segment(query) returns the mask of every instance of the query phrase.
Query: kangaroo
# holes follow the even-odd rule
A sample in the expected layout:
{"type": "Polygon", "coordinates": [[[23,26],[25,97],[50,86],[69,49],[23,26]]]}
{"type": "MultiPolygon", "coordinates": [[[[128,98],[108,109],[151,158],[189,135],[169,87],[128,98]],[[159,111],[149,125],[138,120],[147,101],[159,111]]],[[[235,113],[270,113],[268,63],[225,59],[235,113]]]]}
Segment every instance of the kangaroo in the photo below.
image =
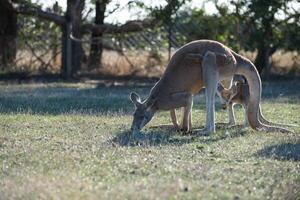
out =
{"type": "MultiPolygon", "coordinates": [[[[235,81],[234,82],[231,88],[227,89],[225,88],[220,84],[218,84],[218,91],[219,95],[223,101],[223,109],[228,109],[229,121],[228,125],[236,125],[236,123],[234,111],[234,105],[237,104],[241,104],[246,111],[250,98],[249,87],[249,86],[247,82],[244,78],[240,77],[239,80],[235,81]]],[[[261,111],[261,107],[259,104],[258,116],[259,120],[263,123],[270,126],[283,126],[292,127],[296,125],[290,124],[284,124],[271,122],[266,119],[263,115],[261,111]]],[[[244,127],[249,126],[248,121],[246,113],[245,112],[245,116],[244,127]]]]}
{"type": "MultiPolygon", "coordinates": [[[[230,85],[235,74],[243,75],[246,79],[249,85],[249,101],[246,111],[248,120],[251,127],[256,130],[263,131],[271,131],[292,132],[288,130],[280,127],[266,125],[259,120],[258,115],[262,89],[260,76],[253,63],[217,41],[205,40],[198,40],[189,43],[178,49],[171,58],[162,77],[154,86],[151,90],[149,96],[143,102],[137,93],[131,93],[130,98],[135,107],[131,129],[133,135],[140,134],[140,130],[149,122],[157,111],[164,110],[169,110],[181,107],[185,107],[185,116],[189,116],[191,111],[193,95],[197,93],[201,88],[205,87],[206,111],[206,121],[204,129],[194,130],[194,134],[202,134],[206,135],[215,131],[215,95],[217,90],[218,82],[224,80],[230,80],[230,85]]],[[[188,127],[188,120],[184,120],[182,126],[188,127]]]]}

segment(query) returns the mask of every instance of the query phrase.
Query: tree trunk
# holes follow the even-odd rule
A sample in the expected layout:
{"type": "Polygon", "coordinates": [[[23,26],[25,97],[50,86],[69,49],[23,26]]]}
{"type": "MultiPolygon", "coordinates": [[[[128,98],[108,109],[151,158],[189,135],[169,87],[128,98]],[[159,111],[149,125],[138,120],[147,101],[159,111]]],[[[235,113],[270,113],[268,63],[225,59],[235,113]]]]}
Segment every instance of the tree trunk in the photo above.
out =
{"type": "Polygon", "coordinates": [[[67,79],[72,77],[77,72],[81,69],[81,63],[83,59],[83,52],[82,43],[70,39],[71,34],[76,38],[81,38],[81,29],[80,29],[82,17],[82,11],[84,7],[84,1],[79,1],[79,5],[76,4],[78,0],[67,0],[67,9],[65,17],[67,22],[62,27],[62,75],[67,79]]]}
{"type": "MultiPolygon", "coordinates": [[[[89,69],[96,69],[99,65],[101,68],[102,60],[103,47],[101,39],[100,41],[99,39],[103,36],[103,33],[92,32],[92,41],[93,41],[90,48],[89,63],[89,69]]],[[[104,23],[106,7],[108,0],[97,0],[95,6],[96,4],[96,9],[95,24],[98,25],[103,25],[104,23]]]]}
{"type": "Polygon", "coordinates": [[[67,73],[67,61],[66,63],[67,54],[66,56],[67,50],[67,28],[64,24],[62,27],[61,25],[61,45],[62,43],[61,48],[61,75],[65,78],[69,78],[69,75],[67,73]]]}
{"type": "Polygon", "coordinates": [[[168,25],[168,37],[167,35],[168,39],[168,61],[170,61],[171,57],[171,53],[172,43],[171,38],[172,40],[172,25],[173,25],[171,21],[171,19],[168,25]]]}
{"type": "Polygon", "coordinates": [[[260,75],[262,73],[263,69],[269,65],[270,48],[267,47],[262,43],[259,47],[258,49],[257,56],[256,55],[255,61],[254,63],[260,75]]]}
{"type": "MultiPolygon", "coordinates": [[[[76,38],[81,38],[81,36],[82,36],[80,27],[82,18],[82,13],[84,6],[84,1],[80,0],[78,1],[80,1],[79,5],[75,5],[78,0],[68,0],[68,4],[71,4],[71,8],[70,12],[71,18],[71,34],[76,38]]],[[[72,40],[71,43],[72,53],[71,51],[72,57],[71,61],[72,67],[72,75],[73,75],[81,69],[81,63],[83,59],[83,50],[81,42],[79,42],[72,40]]]]}
{"type": "Polygon", "coordinates": [[[72,42],[70,37],[71,31],[71,24],[69,23],[65,24],[67,25],[62,26],[62,48],[61,65],[62,63],[61,72],[62,76],[66,79],[70,79],[73,76],[72,71],[72,42]]]}
{"type": "Polygon", "coordinates": [[[2,65],[5,67],[15,59],[17,49],[16,48],[17,26],[17,17],[11,4],[6,0],[1,0],[0,3],[0,65],[2,65]]]}

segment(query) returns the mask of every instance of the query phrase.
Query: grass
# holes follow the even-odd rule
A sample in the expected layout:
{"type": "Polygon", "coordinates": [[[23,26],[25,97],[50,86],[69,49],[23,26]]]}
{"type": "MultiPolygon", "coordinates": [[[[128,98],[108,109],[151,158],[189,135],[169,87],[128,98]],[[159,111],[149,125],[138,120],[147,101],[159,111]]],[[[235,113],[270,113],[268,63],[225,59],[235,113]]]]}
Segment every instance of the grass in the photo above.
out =
{"type": "MultiPolygon", "coordinates": [[[[248,128],[242,130],[235,128],[228,129],[219,127],[217,132],[209,136],[195,137],[178,133],[163,124],[170,124],[169,114],[165,112],[158,113],[155,118],[143,131],[146,142],[140,145],[126,141],[131,121],[133,106],[128,99],[129,92],[133,89],[145,97],[151,86],[146,85],[123,85],[107,86],[91,82],[87,83],[10,84],[2,83],[0,87],[0,199],[300,199],[300,126],[293,128],[294,134],[256,132],[248,128]]],[[[300,82],[273,82],[264,84],[262,106],[264,115],[271,121],[300,124],[300,82]]],[[[193,116],[194,127],[203,127],[205,111],[203,93],[195,97],[193,116]]],[[[228,121],[226,112],[221,109],[218,102],[216,118],[218,122],[228,121]]],[[[243,121],[242,110],[237,108],[239,123],[243,121]]]]}

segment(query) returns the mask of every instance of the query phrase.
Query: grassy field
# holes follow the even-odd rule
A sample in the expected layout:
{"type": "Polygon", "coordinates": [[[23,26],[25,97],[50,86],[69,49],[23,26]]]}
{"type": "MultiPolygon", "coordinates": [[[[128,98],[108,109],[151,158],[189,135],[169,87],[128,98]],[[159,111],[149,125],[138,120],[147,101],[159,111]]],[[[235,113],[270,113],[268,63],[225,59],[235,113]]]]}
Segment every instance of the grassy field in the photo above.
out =
{"type": "MultiPolygon", "coordinates": [[[[170,124],[169,114],[165,112],[159,113],[142,132],[146,135],[144,145],[127,144],[126,138],[132,119],[133,106],[128,98],[130,91],[134,90],[146,98],[151,85],[139,84],[132,85],[114,84],[101,84],[97,82],[75,83],[57,83],[0,84],[0,199],[197,199],[300,199],[300,127],[293,128],[294,134],[256,132],[250,129],[226,128],[219,127],[216,133],[209,136],[195,137],[178,133],[167,126],[160,125],[170,124]]],[[[300,124],[300,82],[281,82],[264,83],[262,107],[264,115],[271,121],[294,124],[300,124]]],[[[194,99],[193,123],[194,127],[204,126],[205,109],[203,92],[194,99]]],[[[216,106],[217,113],[216,118],[217,122],[224,122],[228,120],[227,113],[222,110],[219,101],[216,106]]],[[[243,121],[242,110],[238,107],[237,112],[239,123],[243,121]]]]}

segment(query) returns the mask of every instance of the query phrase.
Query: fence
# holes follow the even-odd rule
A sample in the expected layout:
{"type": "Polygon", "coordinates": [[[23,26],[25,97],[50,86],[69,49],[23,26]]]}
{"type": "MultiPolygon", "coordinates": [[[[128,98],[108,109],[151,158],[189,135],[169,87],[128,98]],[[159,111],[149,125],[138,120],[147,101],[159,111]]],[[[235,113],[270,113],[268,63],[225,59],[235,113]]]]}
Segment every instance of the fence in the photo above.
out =
{"type": "MultiPolygon", "coordinates": [[[[187,42],[189,39],[191,32],[197,28],[195,23],[187,24],[173,24],[172,27],[164,26],[151,30],[148,29],[141,32],[115,36],[105,35],[102,40],[106,44],[104,50],[102,64],[99,68],[92,71],[92,73],[96,73],[122,75],[134,74],[144,76],[158,76],[164,71],[164,67],[173,51],[187,42]]],[[[54,32],[48,30],[56,27],[49,27],[45,26],[42,30],[36,33],[34,27],[30,29],[26,28],[21,28],[19,32],[17,57],[14,63],[7,70],[13,72],[48,73],[60,73],[61,59],[61,47],[60,34],[57,30],[54,32]]],[[[282,73],[286,73],[291,70],[296,70],[299,74],[300,59],[299,54],[295,52],[284,52],[280,51],[272,56],[273,71],[282,73]]],[[[82,65],[82,72],[88,72],[88,64],[87,60],[89,55],[90,43],[83,43],[83,47],[85,54],[82,65]]],[[[254,53],[245,53],[248,57],[253,58],[254,53]]],[[[89,40],[90,35],[86,35],[84,40],[89,40]]]]}

